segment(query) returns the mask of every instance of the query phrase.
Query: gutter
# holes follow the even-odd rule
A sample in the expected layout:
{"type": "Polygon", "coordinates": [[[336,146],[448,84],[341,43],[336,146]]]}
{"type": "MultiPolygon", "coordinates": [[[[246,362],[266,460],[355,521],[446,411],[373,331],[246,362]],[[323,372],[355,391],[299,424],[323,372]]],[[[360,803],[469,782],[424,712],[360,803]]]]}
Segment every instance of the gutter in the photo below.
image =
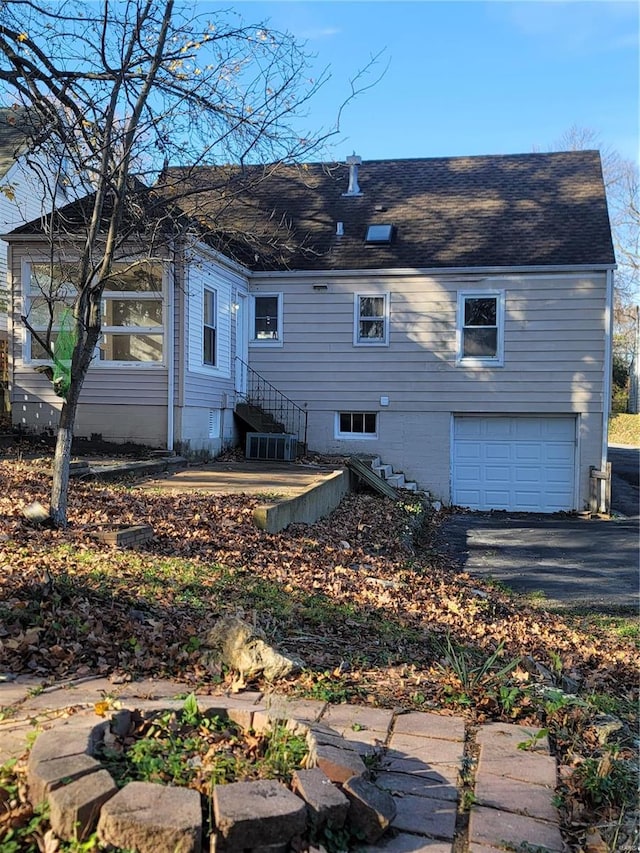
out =
{"type": "Polygon", "coordinates": [[[564,275],[573,273],[578,274],[586,272],[607,272],[617,267],[607,264],[571,265],[544,266],[540,265],[511,267],[452,267],[420,268],[383,268],[367,269],[299,270],[289,269],[277,271],[259,271],[250,273],[250,280],[289,278],[293,277],[322,279],[347,277],[351,278],[412,276],[419,275],[471,275],[477,277],[484,277],[491,275],[507,276],[523,273],[535,273],[540,276],[549,275],[564,275]]]}
{"type": "Polygon", "coordinates": [[[174,259],[170,271],[167,275],[166,287],[167,291],[166,304],[166,318],[165,343],[167,355],[168,382],[167,387],[167,449],[172,452],[174,448],[174,401],[175,387],[174,364],[175,360],[174,345],[174,327],[175,323],[174,312],[175,262],[175,250],[173,254],[174,259]]]}

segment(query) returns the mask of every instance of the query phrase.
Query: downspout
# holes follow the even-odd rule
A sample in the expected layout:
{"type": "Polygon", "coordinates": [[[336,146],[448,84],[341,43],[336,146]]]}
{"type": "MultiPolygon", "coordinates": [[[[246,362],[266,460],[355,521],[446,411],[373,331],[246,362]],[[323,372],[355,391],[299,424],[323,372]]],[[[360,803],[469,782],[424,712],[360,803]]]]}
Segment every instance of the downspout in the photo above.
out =
{"type": "Polygon", "coordinates": [[[167,276],[167,304],[166,343],[168,378],[167,397],[167,449],[172,452],[174,448],[174,408],[175,378],[174,373],[175,359],[174,346],[175,348],[174,331],[175,320],[174,315],[175,260],[175,249],[173,255],[173,267],[167,276]]]}
{"type": "MultiPolygon", "coordinates": [[[[606,271],[605,339],[604,358],[603,407],[602,442],[600,470],[605,472],[608,458],[608,439],[609,421],[611,406],[612,360],[613,318],[613,306],[614,272],[612,268],[606,271]]],[[[606,480],[599,480],[600,487],[599,502],[599,512],[605,512],[605,494],[606,480]]]]}

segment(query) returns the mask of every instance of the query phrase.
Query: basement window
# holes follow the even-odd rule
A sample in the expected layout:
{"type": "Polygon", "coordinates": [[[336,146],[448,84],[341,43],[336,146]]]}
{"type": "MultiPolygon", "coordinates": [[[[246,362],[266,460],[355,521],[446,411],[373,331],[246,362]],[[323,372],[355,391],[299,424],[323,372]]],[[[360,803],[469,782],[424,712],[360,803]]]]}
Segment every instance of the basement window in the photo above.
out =
{"type": "Polygon", "coordinates": [[[373,412],[337,412],[336,417],[335,438],[360,439],[364,438],[369,439],[377,438],[377,413],[373,412]]]}

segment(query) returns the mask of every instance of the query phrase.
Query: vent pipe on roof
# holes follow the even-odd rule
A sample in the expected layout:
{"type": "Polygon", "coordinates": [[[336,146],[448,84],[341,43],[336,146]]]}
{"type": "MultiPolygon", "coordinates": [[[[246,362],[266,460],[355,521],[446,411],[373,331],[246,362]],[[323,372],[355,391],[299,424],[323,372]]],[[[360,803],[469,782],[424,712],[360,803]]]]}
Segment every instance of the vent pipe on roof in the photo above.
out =
{"type": "Polygon", "coordinates": [[[349,167],[349,182],[347,192],[342,194],[344,196],[355,196],[362,195],[358,183],[358,168],[362,162],[362,158],[354,153],[352,155],[346,157],[346,163],[349,167]]]}

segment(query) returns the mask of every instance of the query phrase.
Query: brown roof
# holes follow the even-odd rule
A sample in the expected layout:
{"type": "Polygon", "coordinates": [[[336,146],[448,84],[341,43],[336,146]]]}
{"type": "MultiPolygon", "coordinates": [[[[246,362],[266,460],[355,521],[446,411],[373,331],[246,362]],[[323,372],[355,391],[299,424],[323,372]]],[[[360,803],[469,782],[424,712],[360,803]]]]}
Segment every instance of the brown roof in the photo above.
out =
{"type": "MultiPolygon", "coordinates": [[[[599,154],[596,150],[515,155],[366,161],[359,167],[360,196],[344,196],[348,186],[348,167],[343,164],[316,164],[237,167],[170,167],[154,189],[144,188],[140,204],[153,219],[156,207],[166,219],[165,202],[173,200],[202,230],[205,239],[222,253],[254,270],[329,270],[443,268],[490,268],[544,266],[613,265],[615,261],[599,154]],[[364,237],[370,224],[392,224],[393,236],[389,244],[367,244],[364,237]],[[342,237],[335,232],[338,222],[344,223],[342,237]]],[[[84,221],[88,199],[68,205],[57,213],[67,225],[84,221]]],[[[43,232],[40,218],[12,232],[12,237],[43,232]]]]}
{"type": "Polygon", "coordinates": [[[343,164],[310,164],[299,166],[249,167],[243,171],[203,167],[168,169],[165,182],[189,180],[194,189],[212,188],[178,203],[211,227],[210,243],[255,270],[288,269],[311,270],[601,265],[615,263],[599,154],[596,150],[518,155],[363,161],[358,176],[361,195],[347,197],[348,167],[343,164]],[[391,244],[365,244],[366,226],[377,223],[395,226],[391,244]],[[343,222],[344,236],[336,236],[336,223],[343,222]]]}

